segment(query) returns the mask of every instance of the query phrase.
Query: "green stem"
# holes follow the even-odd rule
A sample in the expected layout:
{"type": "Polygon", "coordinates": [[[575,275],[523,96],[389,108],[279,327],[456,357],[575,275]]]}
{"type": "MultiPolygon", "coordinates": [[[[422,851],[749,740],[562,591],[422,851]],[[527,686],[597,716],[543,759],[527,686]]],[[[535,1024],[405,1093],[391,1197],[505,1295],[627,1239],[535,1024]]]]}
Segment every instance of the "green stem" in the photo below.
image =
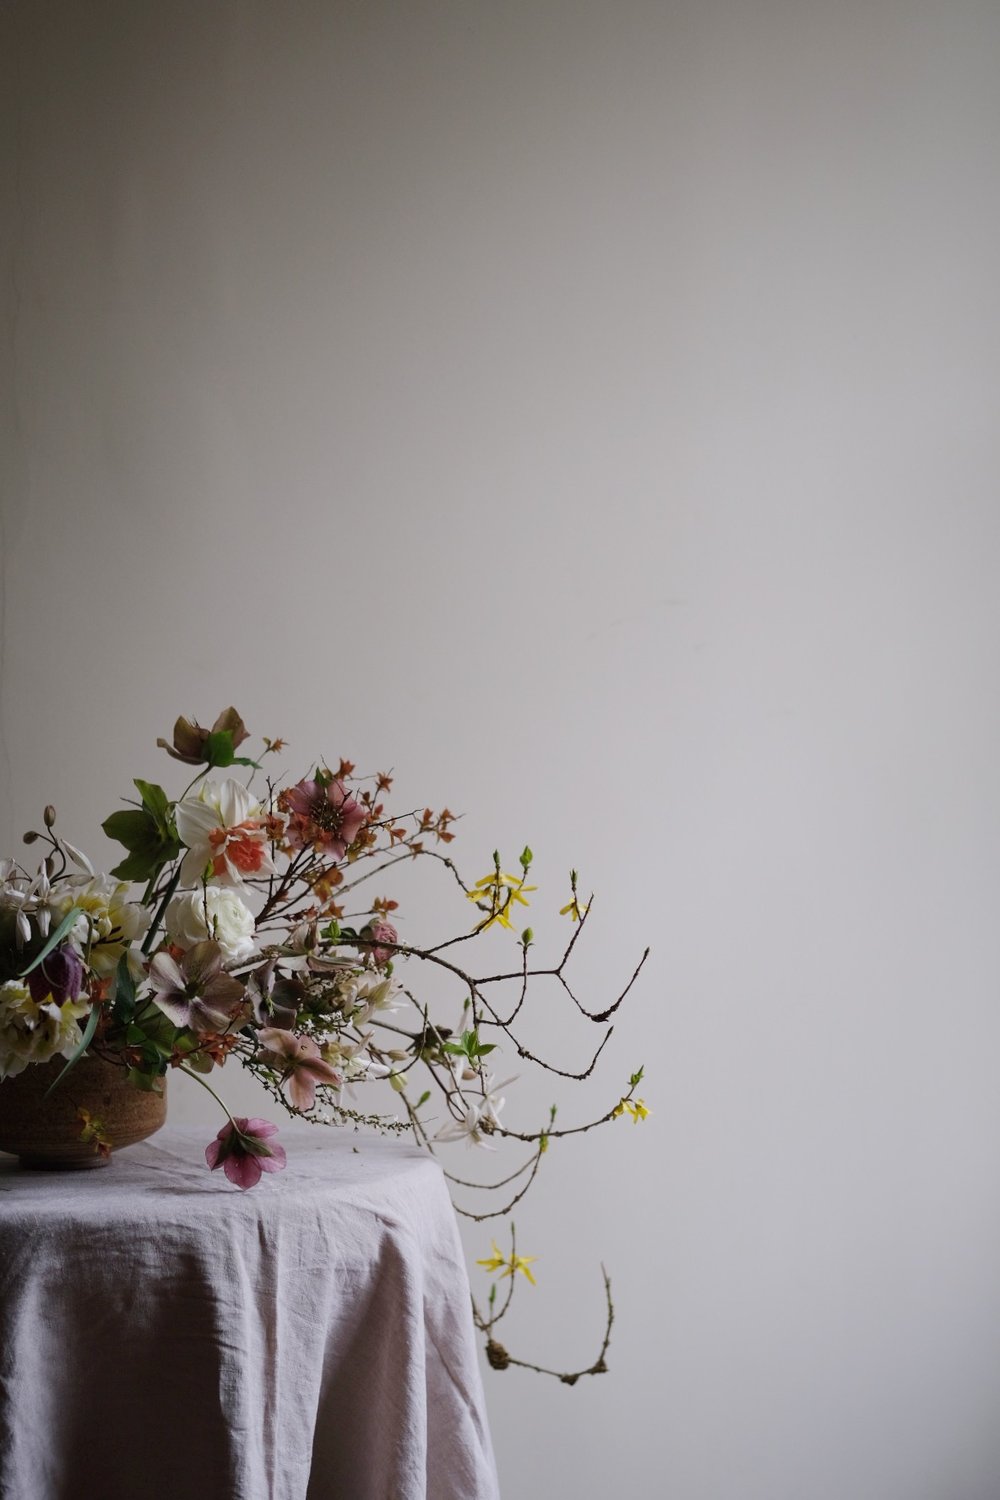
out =
{"type": "Polygon", "coordinates": [[[180,1070],[196,1080],[204,1088],[210,1093],[226,1114],[238,1136],[243,1139],[243,1132],[240,1131],[235,1119],[224,1102],[211,1085],[207,1083],[201,1075],[184,1063],[177,1064],[180,1070]]]}
{"type": "Polygon", "coordinates": [[[180,866],[178,866],[168,885],[152,921],[141,950],[144,955],[148,955],[168,904],[176,890],[180,877],[180,866]]]}

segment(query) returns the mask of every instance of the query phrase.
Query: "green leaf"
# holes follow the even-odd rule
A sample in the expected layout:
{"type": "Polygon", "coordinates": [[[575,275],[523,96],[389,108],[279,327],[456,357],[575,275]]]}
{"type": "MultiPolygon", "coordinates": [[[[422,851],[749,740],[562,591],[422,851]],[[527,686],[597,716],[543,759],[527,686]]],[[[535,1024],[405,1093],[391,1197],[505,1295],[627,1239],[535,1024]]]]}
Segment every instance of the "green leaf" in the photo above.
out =
{"type": "Polygon", "coordinates": [[[131,1021],[134,1014],[136,1001],[136,985],[128,965],[128,958],[126,954],[122,954],[117,967],[115,979],[116,983],[113,1001],[115,1018],[123,1022],[131,1021]]]}
{"type": "Polygon", "coordinates": [[[159,850],[136,851],[130,854],[111,869],[110,873],[118,879],[130,883],[140,883],[149,880],[161,867],[163,862],[160,857],[159,850]]]}
{"type": "Polygon", "coordinates": [[[141,1091],[163,1093],[161,1075],[154,1071],[150,1072],[133,1067],[128,1069],[127,1076],[128,1082],[141,1091]]]}
{"type": "Polygon", "coordinates": [[[459,1040],[446,1042],[442,1050],[450,1054],[466,1056],[473,1063],[496,1049],[496,1044],[485,1044],[480,1042],[477,1030],[465,1031],[459,1040]]]}
{"type": "Polygon", "coordinates": [[[203,753],[209,768],[222,768],[234,765],[249,766],[259,770],[259,764],[250,758],[234,755],[233,731],[225,729],[209,732],[203,753]]]}
{"type": "Polygon", "coordinates": [[[150,783],[135,777],[134,784],[139,792],[144,806],[161,827],[166,824],[170,806],[169,800],[163,788],[156,784],[150,783]]]}
{"type": "Polygon", "coordinates": [[[526,872],[533,859],[533,853],[530,847],[526,845],[523,850],[520,856],[520,864],[526,872]]]}
{"type": "Polygon", "coordinates": [[[163,1012],[157,1009],[150,1008],[143,1011],[141,1019],[132,1021],[127,1028],[126,1039],[129,1044],[139,1046],[148,1060],[155,1061],[160,1057],[169,1057],[173,1050],[176,1038],[177,1028],[172,1020],[163,1012]]]}
{"type": "Polygon", "coordinates": [[[208,1074],[212,1072],[214,1066],[213,1059],[203,1051],[199,1051],[189,1058],[187,1065],[200,1074],[208,1074]]]}
{"type": "Polygon", "coordinates": [[[103,830],[108,837],[130,849],[137,847],[157,832],[155,821],[146,809],[127,809],[111,814],[101,825],[103,830]]]}
{"type": "Polygon", "coordinates": [[[644,1075],[644,1067],[640,1067],[638,1071],[631,1075],[629,1082],[631,1088],[635,1088],[641,1081],[644,1075]]]}
{"type": "Polygon", "coordinates": [[[419,1110],[430,1099],[431,1095],[430,1090],[425,1090],[417,1102],[415,1108],[419,1110]]]}
{"type": "Polygon", "coordinates": [[[89,1045],[95,1033],[99,1017],[99,1007],[95,1005],[91,1011],[80,1042],[56,1078],[46,1091],[43,1098],[47,1098],[62,1081],[84,1053],[89,1045]]]}
{"type": "MultiPolygon", "coordinates": [[[[177,856],[182,848],[166,816],[161,822],[147,807],[116,812],[108,817],[101,826],[108,837],[122,844],[128,851],[128,857],[117,865],[111,873],[123,881],[147,881],[164,865],[177,856]]],[[[149,784],[137,782],[141,794],[149,784]]],[[[152,788],[153,800],[159,788],[152,788]]]]}
{"type": "Polygon", "coordinates": [[[205,746],[204,752],[205,758],[209,767],[223,767],[232,766],[234,759],[233,731],[222,729],[209,733],[205,746]]]}
{"type": "Polygon", "coordinates": [[[81,914],[81,908],[74,905],[53,933],[51,933],[44,945],[20,977],[25,977],[41,964],[44,960],[57,946],[81,914]]]}

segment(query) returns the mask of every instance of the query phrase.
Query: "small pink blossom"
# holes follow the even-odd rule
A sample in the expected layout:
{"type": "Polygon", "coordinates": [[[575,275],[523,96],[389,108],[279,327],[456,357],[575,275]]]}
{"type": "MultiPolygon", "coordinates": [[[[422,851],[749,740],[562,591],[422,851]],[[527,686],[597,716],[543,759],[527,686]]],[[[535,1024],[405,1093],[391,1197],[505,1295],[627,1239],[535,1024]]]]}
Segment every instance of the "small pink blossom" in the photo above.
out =
{"type": "Polygon", "coordinates": [[[360,937],[364,940],[363,949],[370,954],[376,966],[382,967],[392,959],[395,951],[394,947],[381,946],[385,944],[394,945],[398,943],[398,933],[394,925],[385,919],[379,918],[369,923],[361,930],[360,937]],[[368,947],[369,942],[375,946],[368,947]]]}
{"type": "Polygon", "coordinates": [[[241,1189],[246,1190],[257,1184],[263,1172],[274,1173],[286,1167],[286,1154],[284,1148],[271,1139],[277,1134],[277,1125],[260,1118],[235,1117],[225,1124],[205,1150],[206,1161],[210,1169],[215,1170],[221,1165],[228,1180],[241,1189]]]}
{"type": "Polygon", "coordinates": [[[276,1028],[264,1028],[259,1033],[259,1039],[266,1053],[265,1060],[282,1073],[282,1082],[294,1107],[301,1112],[308,1112],[315,1104],[316,1086],[320,1081],[338,1089],[343,1084],[343,1075],[323,1059],[319,1046],[312,1038],[298,1036],[290,1032],[276,1028]]]}

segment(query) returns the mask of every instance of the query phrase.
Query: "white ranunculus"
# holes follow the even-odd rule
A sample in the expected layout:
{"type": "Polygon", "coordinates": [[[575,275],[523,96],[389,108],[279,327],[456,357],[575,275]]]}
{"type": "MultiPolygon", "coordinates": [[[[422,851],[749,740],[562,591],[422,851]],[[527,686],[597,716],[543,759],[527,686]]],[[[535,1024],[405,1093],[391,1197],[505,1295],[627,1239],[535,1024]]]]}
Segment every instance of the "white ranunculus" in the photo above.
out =
{"type": "Polygon", "coordinates": [[[167,907],[165,925],[168,936],[184,949],[208,938],[214,939],[219,945],[227,962],[243,961],[254,951],[255,920],[252,912],[235,891],[226,887],[210,886],[205,889],[175,895],[167,907]]]}
{"type": "Polygon", "coordinates": [[[46,1062],[58,1054],[70,1057],[82,1039],[77,1021],[90,1010],[89,1000],[67,1001],[60,1005],[51,1000],[39,1004],[34,1001],[27,986],[18,980],[0,984],[0,1079],[20,1074],[29,1064],[46,1062]]]}

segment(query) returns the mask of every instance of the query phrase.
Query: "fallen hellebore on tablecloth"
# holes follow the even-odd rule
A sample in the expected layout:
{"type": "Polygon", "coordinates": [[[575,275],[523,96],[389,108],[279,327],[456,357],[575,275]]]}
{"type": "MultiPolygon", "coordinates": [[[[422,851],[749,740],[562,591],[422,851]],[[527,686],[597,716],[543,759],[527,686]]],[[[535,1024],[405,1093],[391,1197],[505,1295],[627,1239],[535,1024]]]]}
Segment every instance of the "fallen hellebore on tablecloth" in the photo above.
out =
{"type": "MultiPolygon", "coordinates": [[[[104,832],[127,852],[109,874],[96,874],[88,858],[56,832],[53,807],[24,841],[47,846],[34,874],[12,860],[0,861],[0,1079],[61,1056],[67,1074],[85,1052],[117,1064],[137,1088],[156,1091],[169,1068],[187,1072],[217,1098],[228,1119],[206,1150],[206,1163],[244,1191],[287,1164],[273,1122],[231,1115],[207,1078],[235,1056],[292,1115],[318,1122],[410,1131],[428,1151],[458,1140],[491,1151],[504,1139],[530,1148],[526,1160],[491,1185],[446,1174],[454,1188],[494,1190],[510,1201],[480,1214],[456,1203],[457,1212],[480,1221],[507,1216],[529,1189],[552,1142],[628,1116],[638,1124],[649,1112],[637,1094],[641,1067],[593,1120],[558,1129],[554,1104],[540,1127],[521,1131],[500,1120],[511,1077],[498,1082],[493,1057],[506,1042],[522,1063],[576,1082],[591,1077],[613,1028],[609,1024],[645,963],[648,949],[615,1001],[594,1013],[580,1003],[565,973],[590,911],[573,870],[561,916],[572,928],[558,963],[536,968],[531,961],[534,931],[514,925],[538,888],[528,882],[534,855],[526,846],[509,871],[497,851],[486,874],[468,885],[443,847],[452,842],[454,813],[427,808],[394,816],[386,807],[392,776],[357,777],[351,762],[314,766],[294,784],[284,786],[263,770],[287,745],[265,737],[258,762],[237,752],[249,734],[232,707],[208,729],[180,717],[165,751],[195,774],[175,800],[161,786],[136,778],[138,801],[104,821],[104,832]],[[396,900],[354,894],[389,868],[418,860],[433,861],[458,891],[464,923],[458,933],[423,947],[400,939],[396,900]],[[586,1021],[602,1027],[601,1039],[588,1064],[576,1072],[557,1065],[528,1046],[523,1025],[529,988],[540,980],[554,985],[586,1021]],[[494,929],[512,934],[518,960],[477,975],[456,961],[456,952],[494,929]],[[456,990],[457,1024],[447,1026],[431,1016],[431,1003],[399,978],[403,965],[437,975],[456,990]],[[358,1109],[355,1087],[386,1079],[406,1118],[358,1109]],[[416,1096],[410,1084],[417,1068],[430,1085],[416,1096]]],[[[493,1335],[510,1304],[518,1273],[533,1283],[532,1257],[518,1254],[513,1224],[509,1256],[498,1249],[478,1264],[495,1276],[486,1315],[473,1308],[493,1368],[522,1365],[573,1383],[583,1374],[604,1372],[613,1311],[606,1273],[607,1328],[598,1360],[578,1373],[560,1373],[511,1357],[493,1335]],[[497,1284],[506,1277],[510,1283],[498,1309],[497,1284]]],[[[110,1149],[101,1121],[81,1109],[79,1137],[105,1156],[110,1149]]]]}

